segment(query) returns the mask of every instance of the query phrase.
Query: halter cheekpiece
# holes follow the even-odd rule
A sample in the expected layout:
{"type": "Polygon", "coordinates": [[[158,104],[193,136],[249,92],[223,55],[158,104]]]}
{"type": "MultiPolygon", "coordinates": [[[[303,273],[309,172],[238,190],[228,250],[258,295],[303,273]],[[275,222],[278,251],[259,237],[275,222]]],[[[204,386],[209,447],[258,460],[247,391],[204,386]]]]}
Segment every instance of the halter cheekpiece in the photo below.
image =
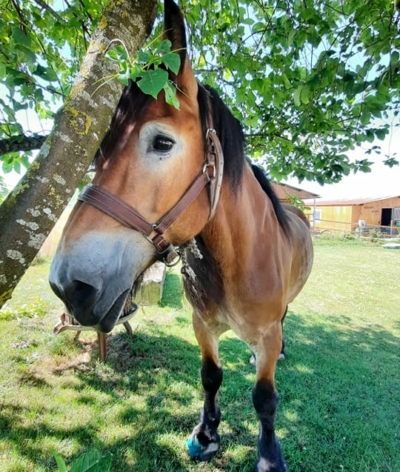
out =
{"type": "Polygon", "coordinates": [[[200,194],[204,187],[209,186],[210,213],[208,221],[212,218],[219,200],[223,174],[224,160],[221,144],[214,129],[210,128],[206,132],[206,144],[207,148],[202,171],[175,205],[155,223],[150,223],[134,208],[119,198],[98,185],[90,184],[86,186],[78,197],[79,200],[88,204],[103,212],[125,226],[141,232],[147,240],[153,244],[160,258],[168,265],[173,265],[179,262],[179,249],[165,239],[164,233],[190,205],[200,194]]]}

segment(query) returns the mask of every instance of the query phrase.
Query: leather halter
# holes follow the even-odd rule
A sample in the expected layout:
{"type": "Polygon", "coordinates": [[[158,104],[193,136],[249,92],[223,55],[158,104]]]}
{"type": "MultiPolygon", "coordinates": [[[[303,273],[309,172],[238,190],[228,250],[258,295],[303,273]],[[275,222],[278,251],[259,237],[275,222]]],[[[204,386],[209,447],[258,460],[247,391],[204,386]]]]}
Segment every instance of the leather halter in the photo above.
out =
{"type": "Polygon", "coordinates": [[[204,187],[209,186],[210,213],[208,221],[213,217],[219,200],[223,174],[224,159],[221,145],[215,130],[210,128],[206,133],[207,150],[202,171],[175,205],[155,223],[150,223],[134,208],[116,196],[99,186],[92,184],[87,185],[78,197],[79,200],[88,204],[105,213],[126,227],[139,231],[155,246],[158,254],[168,266],[175,260],[179,256],[173,244],[166,241],[164,237],[165,232],[190,205],[200,194],[204,187]]]}

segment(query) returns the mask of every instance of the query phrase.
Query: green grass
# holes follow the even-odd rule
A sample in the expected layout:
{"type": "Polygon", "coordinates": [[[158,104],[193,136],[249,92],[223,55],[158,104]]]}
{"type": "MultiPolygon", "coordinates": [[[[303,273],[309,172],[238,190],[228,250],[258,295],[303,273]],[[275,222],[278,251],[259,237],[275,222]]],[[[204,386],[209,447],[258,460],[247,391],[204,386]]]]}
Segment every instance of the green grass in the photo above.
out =
{"type": "MultiPolygon", "coordinates": [[[[216,458],[209,464],[196,464],[188,459],[185,442],[197,420],[202,401],[199,373],[200,361],[199,351],[190,325],[191,309],[183,298],[177,273],[169,273],[161,306],[142,308],[132,322],[134,336],[130,337],[119,326],[108,339],[108,358],[104,365],[97,361],[95,333],[85,332],[78,343],[74,342],[72,331],[53,336],[52,329],[63,307],[47,288],[48,263],[30,269],[16,291],[13,300],[0,313],[2,368],[0,372],[0,460],[2,472],[56,471],[54,452],[60,453],[69,464],[86,450],[97,448],[104,456],[109,450],[113,455],[112,472],[251,471],[256,455],[255,447],[258,428],[251,402],[255,370],[248,362],[250,351],[231,333],[221,339],[221,356],[224,369],[224,382],[221,391],[222,422],[220,428],[222,443],[216,458]]],[[[350,241],[346,243],[322,240],[316,242],[314,270],[307,286],[290,308],[285,327],[287,359],[278,365],[277,379],[280,401],[276,424],[285,457],[292,472],[400,472],[400,400],[399,349],[400,327],[399,308],[400,252],[350,241]]]]}

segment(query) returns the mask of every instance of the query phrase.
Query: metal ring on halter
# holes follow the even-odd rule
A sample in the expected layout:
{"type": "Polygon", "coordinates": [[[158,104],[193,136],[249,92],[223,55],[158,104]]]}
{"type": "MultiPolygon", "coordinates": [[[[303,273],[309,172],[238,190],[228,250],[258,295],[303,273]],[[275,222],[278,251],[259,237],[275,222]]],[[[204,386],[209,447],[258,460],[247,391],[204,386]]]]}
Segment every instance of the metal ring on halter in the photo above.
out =
{"type": "Polygon", "coordinates": [[[211,133],[216,134],[216,130],[213,128],[208,128],[206,132],[206,139],[210,138],[209,137],[210,132],[211,133]]]}
{"type": "MultiPolygon", "coordinates": [[[[182,257],[181,252],[179,248],[175,248],[175,251],[174,251],[177,256],[170,262],[167,259],[167,258],[163,258],[162,262],[168,267],[173,267],[177,265],[181,261],[182,257]]],[[[170,254],[169,252],[168,254],[170,254]]],[[[166,256],[168,257],[168,255],[166,256]]]]}

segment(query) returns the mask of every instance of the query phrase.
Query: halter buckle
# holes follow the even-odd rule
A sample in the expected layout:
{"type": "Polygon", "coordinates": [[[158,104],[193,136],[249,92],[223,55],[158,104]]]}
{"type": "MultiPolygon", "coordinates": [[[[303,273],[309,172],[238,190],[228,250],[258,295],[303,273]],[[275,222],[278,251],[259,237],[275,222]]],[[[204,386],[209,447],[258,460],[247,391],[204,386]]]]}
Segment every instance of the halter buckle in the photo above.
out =
{"type": "Polygon", "coordinates": [[[216,176],[216,168],[215,163],[206,162],[203,167],[203,173],[207,173],[207,168],[212,168],[212,176],[209,177],[211,178],[215,178],[216,176]]]}

